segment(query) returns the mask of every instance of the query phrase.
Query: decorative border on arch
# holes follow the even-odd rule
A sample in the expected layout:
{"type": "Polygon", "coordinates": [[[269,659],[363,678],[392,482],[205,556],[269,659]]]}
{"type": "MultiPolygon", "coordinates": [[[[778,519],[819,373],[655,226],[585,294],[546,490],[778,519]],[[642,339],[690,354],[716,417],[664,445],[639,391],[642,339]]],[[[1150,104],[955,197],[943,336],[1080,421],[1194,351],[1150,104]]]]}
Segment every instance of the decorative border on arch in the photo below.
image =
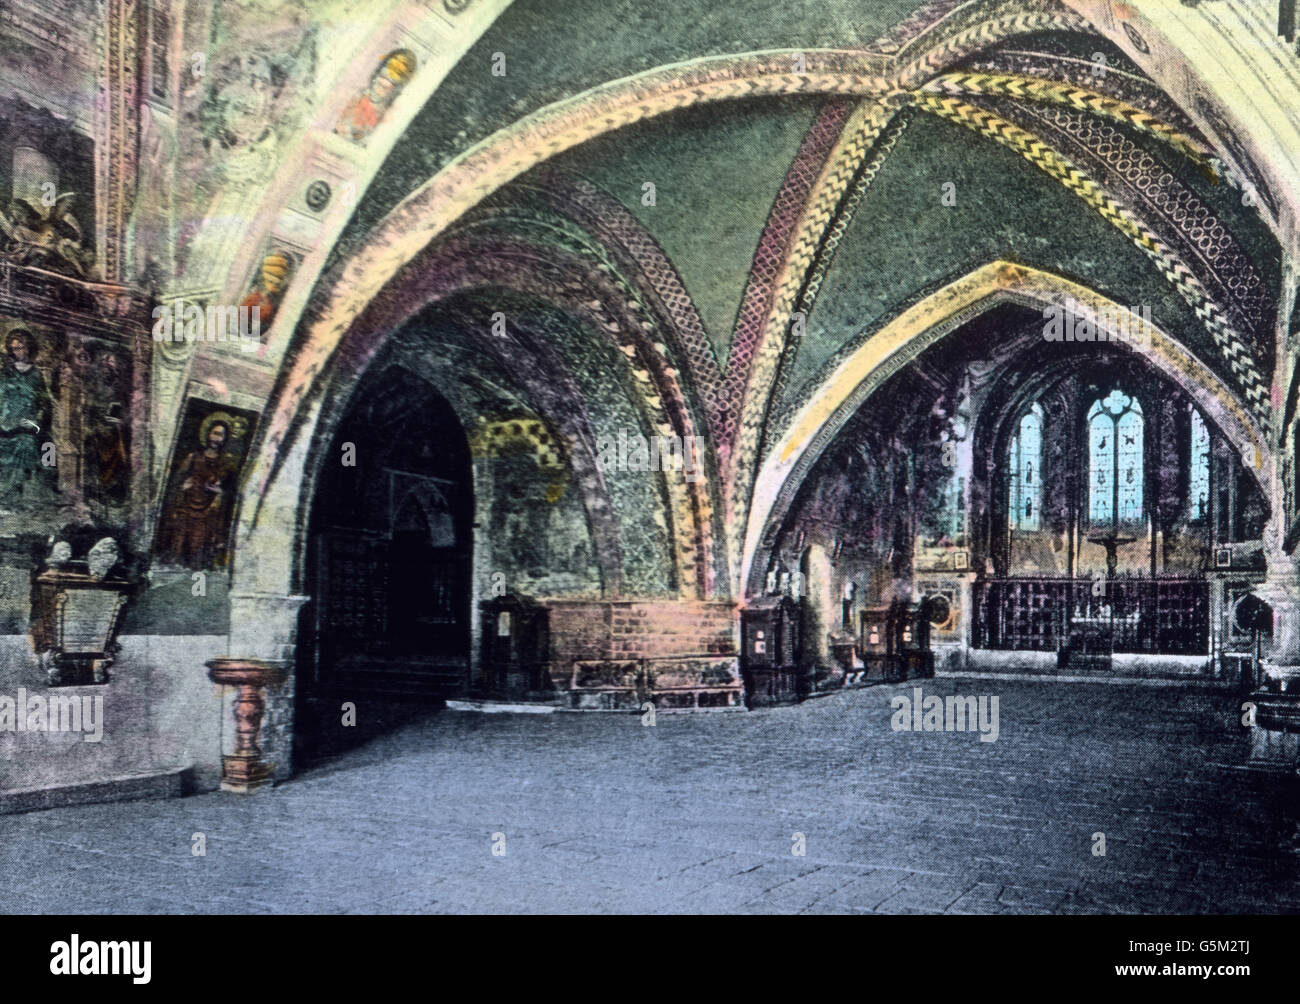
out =
{"type": "MultiPolygon", "coordinates": [[[[486,284],[532,293],[585,320],[591,330],[603,333],[627,361],[627,374],[648,427],[656,436],[679,436],[687,443],[696,435],[695,424],[675,371],[653,342],[654,323],[628,284],[615,270],[572,250],[532,245],[517,234],[483,237],[458,230],[457,236],[431,258],[427,267],[446,283],[471,282],[480,275],[486,284]]],[[[685,595],[704,599],[711,595],[716,583],[711,487],[717,483],[714,476],[690,480],[665,473],[663,479],[670,502],[671,526],[679,585],[685,595]]]]}
{"type": "MultiPolygon", "coordinates": [[[[732,446],[727,477],[729,513],[742,519],[750,500],[750,481],[780,363],[787,348],[792,315],[797,306],[808,309],[802,297],[816,275],[818,261],[828,262],[856,203],[872,179],[897,139],[897,129],[890,129],[899,112],[896,102],[863,102],[854,111],[811,191],[766,300],[766,310],[747,375],[736,371],[736,390],[739,423],[732,446]]],[[[738,542],[734,536],[729,540],[734,561],[738,542]]]]}
{"type": "MultiPolygon", "coordinates": [[[[1058,122],[1064,139],[1067,125],[1087,135],[1077,140],[1106,174],[1108,191],[1114,191],[1117,179],[1136,186],[1134,193],[1153,217],[1163,221],[1162,231],[1187,253],[1181,258],[1165,245],[1171,263],[1161,270],[1187,300],[1187,287],[1199,281],[1201,298],[1231,323],[1254,336],[1249,343],[1236,334],[1235,341],[1246,349],[1239,358],[1254,359],[1265,302],[1262,280],[1238,244],[1194,194],[1160,169],[1158,163],[1103,119],[1122,122],[1158,138],[1199,164],[1206,164],[1206,147],[1193,137],[1163,124],[1145,111],[1078,85],[1009,76],[959,74],[941,76],[907,97],[921,104],[949,94],[999,95],[1004,102],[1021,98],[1007,114],[1030,119],[1046,131],[1058,122]],[[1093,153],[1085,138],[1100,130],[1103,135],[1102,152],[1093,153]],[[1174,195],[1159,191],[1147,196],[1156,179],[1174,183],[1174,195]],[[1129,165],[1127,175],[1107,167],[1113,162],[1129,165]],[[1199,275],[1193,276],[1189,260],[1200,264],[1199,275]],[[1213,288],[1218,299],[1206,292],[1205,286],[1213,288]],[[1214,307],[1219,301],[1228,304],[1228,309],[1214,307]]],[[[763,441],[751,445],[746,441],[736,452],[732,490],[737,512],[743,512],[750,486],[742,465],[748,456],[757,465],[765,443],[775,440],[786,427],[784,420],[772,429],[770,413],[760,431],[763,441]]],[[[808,285],[800,299],[800,309],[811,312],[818,283],[819,264],[835,250],[830,237],[808,272],[808,285]]],[[[780,367],[768,395],[773,401],[781,398],[782,377],[799,345],[787,337],[780,367]]],[[[832,233],[842,232],[851,218],[856,200],[847,197],[838,209],[832,233]]],[[[1025,132],[1033,142],[1059,156],[1034,133],[1025,132]]],[[[1073,187],[1060,172],[1047,171],[1068,187],[1073,187]]],[[[874,154],[873,163],[893,144],[882,140],[883,152],[874,154]]],[[[1213,338],[1222,346],[1213,324],[1206,324],[1213,338]]],[[[1148,225],[1141,230],[1159,241],[1148,225]]],[[[1235,352],[1225,351],[1231,365],[1235,352]]],[[[863,168],[867,183],[872,173],[863,168]]],[[[760,389],[751,383],[751,394],[760,389]]]]}
{"type": "Polygon", "coordinates": [[[1274,316],[1270,316],[1273,298],[1267,293],[1262,277],[1229,228],[1206,203],[1156,159],[1113,127],[1070,108],[1022,107],[1004,110],[1005,116],[1050,141],[1056,150],[1085,162],[1107,191],[1124,194],[1130,201],[1141,206],[1150,229],[1178,249],[1181,262],[1196,273],[1212,299],[1221,304],[1256,359],[1271,358],[1274,352],[1274,316]]]}
{"type": "Polygon", "coordinates": [[[790,274],[808,266],[835,204],[841,196],[866,148],[860,143],[845,144],[845,132],[861,132],[863,109],[848,101],[835,101],[824,108],[805,136],[774,201],[754,254],[730,343],[723,384],[724,416],[717,428],[718,439],[729,457],[743,416],[742,399],[752,376],[755,358],[773,326],[773,316],[784,293],[779,289],[793,281],[790,274]]]}
{"type": "Polygon", "coordinates": [[[104,279],[111,282],[123,280],[124,246],[137,171],[140,112],[137,92],[139,73],[137,0],[97,0],[96,6],[102,28],[102,46],[98,62],[100,92],[96,99],[96,120],[107,142],[96,144],[96,184],[100,194],[96,201],[99,254],[104,279]]]}
{"type": "MultiPolygon", "coordinates": [[[[806,316],[811,314],[822,284],[832,265],[839,246],[860,204],[888,157],[892,154],[910,119],[910,110],[905,107],[894,116],[879,137],[867,161],[860,165],[851,187],[838,207],[834,219],[808,271],[804,287],[798,298],[798,310],[806,316]]],[[[784,400],[792,369],[802,344],[802,339],[787,337],[767,390],[768,400],[767,417],[753,448],[761,452],[764,443],[771,438],[772,403],[784,400]]]]}
{"type": "Polygon", "coordinates": [[[959,71],[938,76],[919,89],[924,92],[952,96],[980,95],[1062,106],[1116,122],[1161,140],[1199,166],[1207,167],[1212,151],[1204,142],[1144,109],[1089,88],[1053,79],[1008,73],[959,71]]]}
{"type": "Polygon", "coordinates": [[[654,237],[622,203],[582,177],[553,169],[537,171],[516,184],[537,189],[551,208],[573,220],[599,240],[604,248],[617,253],[628,279],[655,308],[660,331],[666,333],[677,364],[685,370],[702,403],[710,430],[717,431],[724,402],[720,369],[698,311],[678,271],[654,237]]]}
{"type": "Polygon", "coordinates": [[[364,310],[392,276],[458,216],[531,167],[597,135],[671,111],[707,102],[772,95],[828,94],[874,96],[889,94],[923,81],[937,69],[1017,34],[1050,29],[1092,30],[1084,18],[1054,3],[1026,13],[1022,4],[1008,0],[1002,4],[972,3],[923,32],[896,57],[884,57],[856,50],[806,50],[806,73],[792,73],[788,53],[755,53],[705,58],[657,69],[606,84],[539,110],[461,154],[391,211],[363,247],[319,288],[303,277],[291,288],[274,325],[278,328],[303,321],[305,328],[286,354],[250,478],[250,501],[255,510],[281,463],[281,444],[288,440],[305,395],[315,390],[314,377],[364,310]],[[908,61],[901,58],[926,45],[933,47],[908,61]],[[319,296],[313,309],[305,309],[311,295],[319,296]]]}
{"type": "Polygon", "coordinates": [[[1210,298],[1201,282],[1168,246],[1137,219],[1131,211],[1121,206],[1090,177],[1036,136],[1008,121],[981,108],[955,99],[917,92],[913,98],[918,107],[970,129],[1018,152],[1028,161],[1075,193],[1104,218],[1128,237],[1155,262],[1167,279],[1192,308],[1212,336],[1260,420],[1267,424],[1271,419],[1271,390],[1255,366],[1248,347],[1222,308],[1210,298]]]}
{"type": "MultiPolygon", "coordinates": [[[[1080,304],[1099,317],[1116,316],[1117,303],[1081,285],[1048,272],[997,260],[979,268],[937,290],[883,325],[833,372],[807,402],[781,440],[767,456],[757,478],[755,496],[749,512],[739,567],[737,596],[760,587],[755,576],[773,527],[783,519],[803,478],[848,418],[889,378],[927,348],[999,302],[1018,302],[1028,306],[1080,304]]],[[[1241,443],[1253,446],[1259,465],[1250,471],[1266,491],[1276,475],[1265,428],[1240,398],[1208,367],[1157,326],[1142,323],[1141,337],[1130,339],[1148,359],[1187,390],[1218,426],[1241,443]]]]}
{"type": "MultiPolygon", "coordinates": [[[[490,231],[496,221],[490,216],[466,223],[435,248],[430,248],[407,267],[392,294],[374,301],[363,317],[367,340],[351,344],[348,361],[335,363],[349,371],[364,370],[378,353],[386,333],[400,329],[408,319],[431,304],[474,289],[489,287],[517,291],[550,303],[579,319],[587,329],[608,339],[625,361],[631,395],[652,435],[691,437],[697,433],[672,367],[654,346],[652,322],[618,272],[566,245],[534,243],[517,231],[505,235],[490,231]]],[[[689,481],[680,474],[663,475],[678,591],[686,597],[711,596],[717,582],[713,527],[712,476],[689,481]]],[[[575,469],[584,492],[604,486],[598,470],[577,471],[577,462],[595,461],[595,442],[583,435],[583,450],[575,451],[575,469]]],[[[586,412],[576,386],[571,386],[570,409],[586,412]]],[[[483,339],[493,349],[494,338],[483,339]]],[[[516,365],[509,370],[524,375],[516,365]]]]}

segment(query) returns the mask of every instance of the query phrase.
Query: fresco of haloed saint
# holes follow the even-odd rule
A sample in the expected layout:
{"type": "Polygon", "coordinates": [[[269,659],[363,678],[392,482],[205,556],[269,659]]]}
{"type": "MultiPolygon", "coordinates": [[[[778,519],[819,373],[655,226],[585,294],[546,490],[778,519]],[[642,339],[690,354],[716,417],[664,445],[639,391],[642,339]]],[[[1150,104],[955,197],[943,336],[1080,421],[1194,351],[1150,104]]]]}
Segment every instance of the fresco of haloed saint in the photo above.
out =
{"type": "Polygon", "coordinates": [[[127,500],[130,471],[129,375],[121,353],[106,347],[83,362],[85,401],[82,422],[82,469],[84,494],[92,509],[123,505],[127,500]]]}
{"type": "Polygon", "coordinates": [[[0,318],[0,517],[0,533],[48,534],[67,520],[92,520],[106,528],[120,528],[129,499],[132,474],[131,458],[132,366],[129,347],[18,320],[0,318]]]}
{"type": "Polygon", "coordinates": [[[48,440],[54,403],[46,379],[36,364],[36,340],[30,332],[22,328],[13,328],[5,337],[5,351],[0,379],[0,507],[11,511],[24,503],[34,501],[34,488],[42,482],[42,443],[48,440]]]}
{"type": "Polygon", "coordinates": [[[191,400],[178,439],[169,484],[156,532],[155,557],[160,564],[202,570],[225,568],[228,560],[228,542],[238,478],[257,416],[253,413],[191,400]]]}
{"type": "Polygon", "coordinates": [[[390,53],[383,59],[373,75],[365,91],[356,97],[343,112],[335,130],[337,134],[356,142],[364,142],[386,114],[389,108],[415,72],[417,61],[414,53],[406,49],[399,49],[390,53]]]}

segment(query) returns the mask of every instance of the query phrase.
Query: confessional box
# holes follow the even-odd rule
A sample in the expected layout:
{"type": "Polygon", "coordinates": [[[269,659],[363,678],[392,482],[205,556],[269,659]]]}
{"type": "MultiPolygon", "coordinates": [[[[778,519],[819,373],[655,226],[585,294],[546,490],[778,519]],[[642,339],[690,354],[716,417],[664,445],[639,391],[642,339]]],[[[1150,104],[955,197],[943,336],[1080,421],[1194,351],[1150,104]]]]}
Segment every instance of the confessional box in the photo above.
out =
{"type": "Polygon", "coordinates": [[[751,704],[760,706],[797,700],[802,696],[801,687],[800,603],[787,596],[762,598],[741,611],[742,657],[742,670],[751,704]]]}
{"type": "Polygon", "coordinates": [[[549,683],[546,671],[549,647],[549,611],[544,606],[516,595],[505,595],[480,603],[482,634],[482,671],[479,688],[495,696],[512,697],[526,697],[529,693],[547,689],[549,683]]]}
{"type": "Polygon", "coordinates": [[[864,606],[859,612],[859,653],[865,667],[866,679],[889,679],[893,677],[890,637],[890,607],[886,605],[864,606]]]}
{"type": "Polygon", "coordinates": [[[898,656],[898,669],[904,678],[934,676],[934,656],[930,649],[930,626],[926,605],[922,603],[900,603],[895,606],[893,626],[897,639],[895,650],[898,656]]]}

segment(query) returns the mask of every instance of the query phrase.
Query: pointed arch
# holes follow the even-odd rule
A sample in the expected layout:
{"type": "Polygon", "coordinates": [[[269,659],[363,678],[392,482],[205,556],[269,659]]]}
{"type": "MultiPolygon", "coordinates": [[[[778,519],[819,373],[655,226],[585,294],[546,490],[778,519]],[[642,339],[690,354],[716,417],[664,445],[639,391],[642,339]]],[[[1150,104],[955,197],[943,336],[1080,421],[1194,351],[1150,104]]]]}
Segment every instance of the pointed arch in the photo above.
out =
{"type": "MultiPolygon", "coordinates": [[[[762,568],[771,535],[787,514],[800,484],[847,420],[887,379],[929,347],[999,303],[1010,302],[1038,309],[1074,304],[1092,312],[1098,325],[1120,341],[1120,333],[1111,322],[1122,315],[1120,305],[1099,293],[1054,273],[996,260],[950,282],[889,321],[838,366],[811,397],[761,464],[746,526],[736,594],[761,588],[755,577],[762,568]]],[[[1219,377],[1168,333],[1144,321],[1124,339],[1126,344],[1188,393],[1201,409],[1244,449],[1250,447],[1258,464],[1246,466],[1269,498],[1277,476],[1266,433],[1241,398],[1219,377]]]]}

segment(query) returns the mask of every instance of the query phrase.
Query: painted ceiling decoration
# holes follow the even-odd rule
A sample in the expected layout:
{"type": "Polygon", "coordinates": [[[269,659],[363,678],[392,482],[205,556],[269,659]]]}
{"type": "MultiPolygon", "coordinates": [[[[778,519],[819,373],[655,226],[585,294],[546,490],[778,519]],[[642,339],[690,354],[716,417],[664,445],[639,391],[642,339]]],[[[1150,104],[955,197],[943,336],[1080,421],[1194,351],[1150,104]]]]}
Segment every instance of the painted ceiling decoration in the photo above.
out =
{"type": "MultiPolygon", "coordinates": [[[[747,794],[730,739],[747,732],[778,759],[810,762],[838,812],[855,799],[872,838],[890,807],[830,764],[838,747],[807,724],[921,682],[1021,680],[1036,692],[1111,693],[1102,739],[1133,731],[1130,695],[1176,700],[1164,746],[1094,790],[1125,811],[1135,802],[1121,783],[1163,771],[1180,820],[1190,779],[1228,811],[1233,765],[1295,781],[1300,730],[1300,0],[0,0],[0,730],[0,811],[212,792],[199,808],[302,774],[309,802],[321,775],[423,789],[438,833],[484,812],[482,799],[440,810],[483,782],[584,823],[578,838],[539,848],[584,872],[592,837],[570,781],[609,757],[589,740],[618,731],[634,762],[609,791],[669,777],[659,861],[681,849],[735,871],[744,911],[787,900],[691,832],[736,793],[690,817],[682,777],[747,794]],[[110,708],[91,744],[6,714],[5,695],[45,687],[110,708]],[[555,783],[516,790],[535,746],[555,783]],[[735,714],[833,694],[821,707],[735,714]],[[646,732],[658,712],[708,714],[646,732]]],[[[949,890],[948,909],[1034,906],[1003,862],[967,852],[914,882],[916,812],[903,805],[897,890],[865,903],[880,913],[949,890]]],[[[1259,831],[1234,870],[1219,847],[1200,857],[1243,890],[1235,905],[1300,904],[1300,884],[1264,888],[1297,849],[1294,821],[1265,800],[1238,832],[1259,831]]],[[[358,872],[356,847],[324,843],[343,878],[328,906],[456,907],[459,886],[403,882],[410,869],[381,867],[401,901],[358,872]]],[[[1088,720],[1067,723],[1064,745],[1037,727],[1048,704],[1019,708],[1011,755],[1095,752],[1088,720]]],[[[855,866],[809,876],[811,909],[853,906],[880,886],[855,866]]],[[[1108,890],[1053,870],[1039,891],[1057,911],[1105,909],[1108,890]]],[[[1222,880],[1188,899],[1184,855],[1165,855],[1169,881],[1145,900],[1215,909],[1222,880]]],[[[565,906],[571,882],[520,882],[484,893],[473,854],[465,874],[475,902],[515,904],[547,886],[565,906]]],[[[762,791],[758,838],[736,852],[791,861],[762,791]]],[[[1081,805],[1071,786],[1060,825],[1019,843],[1030,872],[1081,805]]],[[[237,882],[201,909],[276,905],[235,869],[237,882]]],[[[295,892],[298,853],[252,870],[269,892],[295,892]]],[[[652,819],[634,801],[612,815],[615,844],[652,819]]],[[[649,890],[659,907],[688,890],[671,874],[649,890]]],[[[527,872],[530,830],[504,816],[521,861],[527,872]]],[[[1076,845],[1069,875],[1094,874],[1096,860],[1076,845]]],[[[981,801],[999,762],[972,773],[981,801]]],[[[438,850],[408,839],[420,867],[438,850]]],[[[271,832],[275,856],[298,845],[271,832]]]]}
{"type": "MultiPolygon", "coordinates": [[[[309,338],[281,379],[289,388],[271,423],[267,441],[274,456],[306,388],[296,377],[322,365],[346,327],[355,319],[368,293],[424,243],[493,190],[537,163],[597,134],[701,101],[821,92],[883,94],[927,76],[931,66],[946,63],[1008,36],[1051,28],[1083,27],[1082,19],[1068,10],[1026,11],[1010,4],[986,6],[976,3],[961,8],[962,17],[941,21],[926,52],[908,60],[907,49],[888,59],[842,52],[807,52],[805,73],[792,74],[789,57],[754,55],[705,60],[628,79],[546,109],[505,130],[494,144],[468,152],[406,199],[385,221],[396,237],[391,244],[376,233],[365,250],[339,272],[336,282],[347,294],[322,298],[312,326],[320,337],[309,338]],[[426,214],[424,202],[442,207],[426,214]]],[[[271,471],[261,468],[257,476],[263,487],[271,471]]]]}
{"type": "MultiPolygon", "coordinates": [[[[169,493],[194,402],[256,415],[241,472],[232,570],[238,591],[290,595],[301,586],[303,518],[294,503],[361,379],[394,339],[434,339],[403,362],[431,385],[487,380],[562,440],[567,494],[588,520],[603,593],[617,598],[654,576],[635,551],[637,534],[663,535],[668,588],[679,598],[734,599],[791,486],[789,465],[815,461],[826,400],[855,401],[846,372],[867,386],[954,325],[1002,302],[1144,304],[1154,308],[1152,364],[1201,380],[1227,428],[1276,452],[1297,398],[1293,317],[1300,132],[1276,95],[1296,93],[1300,59],[1240,0],[1164,15],[1155,0],[885,0],[866,9],[753,1],[687,16],[677,0],[644,10],[629,0],[577,0],[569,21],[591,39],[567,60],[545,59],[546,42],[563,29],[535,5],[497,0],[381,0],[360,18],[346,1],[248,0],[158,21],[139,17],[140,1],[104,0],[97,73],[114,85],[93,109],[67,107],[41,119],[53,148],[72,150],[63,123],[99,126],[108,143],[69,158],[68,179],[93,176],[96,199],[43,217],[21,215],[22,234],[64,233],[66,272],[110,286],[136,283],[166,309],[236,303],[258,311],[262,343],[156,342],[149,361],[147,487],[156,502],[169,493]],[[599,463],[601,437],[624,426],[642,436],[703,443],[704,477],[666,470],[643,492],[599,463]],[[646,37],[633,41],[624,28],[634,8],[646,37]]],[[[22,88],[3,100],[27,109],[35,95],[22,88]]]]}
{"type": "MultiPolygon", "coordinates": [[[[1074,301],[1098,314],[1118,306],[1089,289],[1054,275],[1003,261],[989,263],[917,302],[892,320],[838,365],[815,394],[802,403],[784,435],[764,459],[741,553],[740,581],[753,590],[765,566],[761,556],[774,545],[774,534],[813,464],[870,395],[923,351],[965,323],[999,303],[1012,302],[1037,307],[1074,301]]],[[[1251,473],[1264,486],[1278,475],[1267,453],[1267,438],[1239,397],[1168,333],[1144,323],[1142,337],[1133,342],[1147,361],[1185,387],[1192,387],[1199,407],[1238,442],[1252,444],[1261,462],[1251,473]]]]}

